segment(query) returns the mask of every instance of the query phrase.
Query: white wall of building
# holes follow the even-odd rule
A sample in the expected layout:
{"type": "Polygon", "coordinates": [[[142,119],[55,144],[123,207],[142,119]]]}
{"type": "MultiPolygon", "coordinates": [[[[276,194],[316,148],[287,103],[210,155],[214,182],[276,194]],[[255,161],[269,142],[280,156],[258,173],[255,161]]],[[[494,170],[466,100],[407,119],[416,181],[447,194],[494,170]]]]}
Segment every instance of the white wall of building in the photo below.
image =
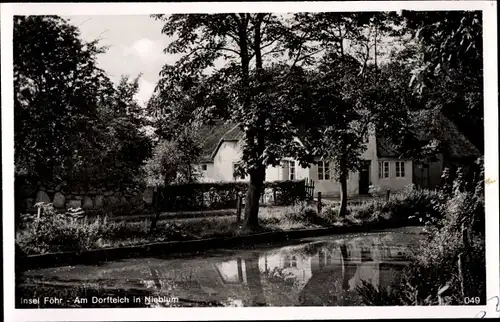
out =
{"type": "Polygon", "coordinates": [[[384,192],[390,189],[392,191],[398,191],[403,189],[407,186],[411,184],[413,180],[412,175],[413,166],[411,160],[396,160],[392,158],[390,159],[385,158],[381,158],[376,161],[371,163],[375,164],[376,170],[372,173],[376,175],[371,177],[376,186],[380,187],[381,192],[384,192]],[[388,162],[389,166],[389,178],[379,178],[379,162],[384,162],[388,162]],[[400,162],[404,162],[405,169],[404,171],[405,177],[396,177],[396,161],[400,162]]]}
{"type": "MultiPolygon", "coordinates": [[[[370,185],[378,186],[383,194],[388,188],[392,191],[397,191],[402,189],[412,183],[412,171],[413,166],[411,160],[397,160],[404,161],[405,169],[405,177],[396,177],[396,166],[395,159],[377,158],[376,139],[374,133],[370,132],[367,143],[367,148],[362,155],[362,159],[371,160],[370,167],[370,185]],[[390,170],[388,178],[379,178],[379,161],[388,161],[390,170]]],[[[241,155],[241,148],[238,142],[234,141],[225,141],[220,146],[214,158],[213,163],[206,163],[206,170],[201,171],[203,174],[201,181],[207,182],[222,181],[234,181],[233,172],[234,164],[239,162],[241,155]]],[[[318,165],[312,165],[309,167],[301,167],[298,162],[291,159],[285,159],[285,161],[295,161],[295,179],[300,180],[308,178],[315,182],[315,194],[319,191],[326,197],[335,197],[340,195],[340,183],[333,179],[333,169],[330,169],[330,178],[325,180],[318,178],[318,165]]],[[[266,181],[290,180],[290,170],[288,166],[269,166],[266,170],[266,181]]],[[[359,173],[356,171],[349,173],[347,184],[347,192],[349,196],[359,195],[359,173]]],[[[236,181],[248,181],[248,175],[245,179],[237,178],[236,181]]]]}

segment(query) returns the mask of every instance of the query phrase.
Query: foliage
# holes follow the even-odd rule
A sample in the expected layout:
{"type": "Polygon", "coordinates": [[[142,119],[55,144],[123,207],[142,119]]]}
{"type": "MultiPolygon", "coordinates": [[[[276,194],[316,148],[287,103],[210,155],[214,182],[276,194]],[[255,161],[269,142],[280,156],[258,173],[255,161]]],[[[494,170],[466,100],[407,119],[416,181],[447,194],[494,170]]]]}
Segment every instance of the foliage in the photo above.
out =
{"type": "MultiPolygon", "coordinates": [[[[285,84],[295,66],[302,64],[311,64],[315,59],[314,55],[324,49],[308,41],[308,35],[314,30],[312,26],[303,24],[296,19],[269,13],[231,13],[224,14],[154,15],[154,18],[164,21],[163,33],[175,39],[165,50],[172,54],[185,54],[174,65],[164,65],[157,88],[158,106],[178,110],[181,106],[188,114],[201,121],[208,121],[216,117],[239,124],[245,133],[240,171],[250,175],[250,182],[245,209],[246,225],[257,226],[258,203],[265,178],[266,165],[278,165],[283,157],[281,152],[286,148],[295,149],[295,144],[293,140],[297,130],[286,122],[288,108],[268,83],[285,84]],[[279,73],[266,72],[266,68],[279,73]],[[223,67],[214,68],[220,62],[223,67]]],[[[169,112],[169,115],[179,115],[186,118],[185,112],[169,112]]]]}
{"type": "MultiPolygon", "coordinates": [[[[410,32],[424,47],[423,58],[425,65],[421,67],[421,71],[427,71],[431,73],[436,73],[447,72],[449,69],[456,68],[464,63],[469,64],[471,67],[479,69],[477,74],[482,74],[482,30],[483,26],[482,21],[482,13],[479,11],[438,11],[430,13],[426,12],[410,11],[403,11],[402,15],[404,19],[406,30],[410,32]]],[[[426,84],[420,84],[422,87],[426,84]]]]}
{"type": "MultiPolygon", "coordinates": [[[[388,201],[384,199],[375,199],[358,204],[348,206],[346,215],[352,220],[364,222],[398,222],[409,225],[414,224],[430,225],[438,222],[443,217],[443,206],[447,200],[443,192],[421,189],[417,189],[413,186],[409,186],[400,192],[393,193],[388,201]]],[[[321,216],[327,218],[332,218],[333,221],[342,221],[338,214],[338,205],[329,205],[323,208],[321,216]]]]}
{"type": "MultiPolygon", "coordinates": [[[[161,196],[159,205],[161,210],[189,210],[212,209],[220,209],[235,208],[238,194],[242,194],[247,188],[248,182],[219,182],[215,183],[199,183],[175,184],[163,187],[160,192],[161,196]]],[[[264,190],[268,192],[268,196],[274,205],[291,205],[306,198],[304,181],[285,181],[264,182],[264,190]],[[276,196],[276,200],[272,199],[276,196]]]]}
{"type": "Polygon", "coordinates": [[[455,122],[462,132],[482,151],[484,139],[483,132],[483,43],[482,34],[483,24],[481,11],[437,11],[433,12],[403,11],[404,26],[403,30],[414,38],[419,46],[410,59],[415,61],[412,79],[410,84],[425,100],[428,107],[440,109],[455,122]]]}
{"type": "Polygon", "coordinates": [[[179,136],[169,141],[162,139],[157,143],[153,150],[151,158],[147,159],[143,167],[146,177],[146,184],[156,186],[165,186],[170,184],[183,183],[188,183],[196,181],[198,175],[197,170],[194,166],[199,158],[200,154],[200,147],[199,140],[192,134],[185,131],[183,136],[179,136]]]}
{"type": "Polygon", "coordinates": [[[106,49],[98,46],[98,41],[86,42],[80,39],[79,31],[66,20],[56,16],[17,16],[14,21],[15,155],[16,179],[25,178],[33,183],[40,182],[77,182],[82,184],[99,183],[119,183],[133,180],[142,161],[149,153],[149,140],[138,131],[141,124],[141,117],[138,105],[134,98],[138,88],[138,78],[131,80],[124,76],[116,87],[103,71],[97,67],[97,56],[106,49]]]}
{"type": "Polygon", "coordinates": [[[379,66],[377,60],[381,55],[376,46],[380,36],[388,34],[387,21],[391,19],[387,15],[348,13],[341,14],[318,14],[305,19],[305,23],[322,26],[318,33],[319,40],[327,49],[320,59],[316,70],[306,72],[307,76],[298,81],[303,89],[290,99],[296,101],[301,112],[298,121],[303,128],[302,136],[305,146],[309,149],[311,154],[332,163],[335,178],[341,185],[341,216],[345,216],[347,195],[347,179],[349,172],[359,170],[364,161],[361,157],[367,148],[367,137],[373,135],[388,135],[397,139],[401,138],[398,134],[405,133],[408,122],[408,110],[406,106],[411,100],[411,96],[405,90],[393,85],[395,76],[402,77],[395,71],[397,66],[379,66]],[[375,35],[370,34],[374,27],[375,35]]]}
{"type": "Polygon", "coordinates": [[[103,177],[107,180],[115,183],[137,181],[141,178],[141,174],[140,169],[144,162],[151,155],[152,145],[148,137],[141,131],[141,127],[145,124],[143,111],[134,96],[138,93],[140,75],[131,80],[128,76],[122,76],[119,83],[116,88],[111,104],[106,109],[102,109],[102,114],[99,115],[103,132],[107,129],[107,137],[108,141],[104,151],[105,155],[100,166],[100,170],[93,175],[99,179],[103,177]]]}
{"type": "Polygon", "coordinates": [[[100,237],[100,227],[98,222],[86,225],[82,225],[79,220],[70,214],[60,213],[56,212],[51,205],[44,205],[43,215],[38,218],[37,215],[24,215],[22,219],[24,223],[24,229],[21,230],[16,237],[16,241],[23,250],[28,254],[40,254],[57,251],[76,250],[87,250],[91,248],[100,237]]]}
{"type": "Polygon", "coordinates": [[[110,90],[109,81],[102,71],[96,67],[96,54],[103,52],[103,48],[98,47],[96,42],[86,43],[80,40],[78,30],[62,18],[51,16],[17,16],[14,20],[14,69],[15,113],[16,173],[34,173],[49,179],[58,178],[71,169],[78,159],[97,157],[92,153],[85,153],[95,147],[97,135],[91,135],[97,121],[95,117],[97,105],[106,91],[110,90]]]}

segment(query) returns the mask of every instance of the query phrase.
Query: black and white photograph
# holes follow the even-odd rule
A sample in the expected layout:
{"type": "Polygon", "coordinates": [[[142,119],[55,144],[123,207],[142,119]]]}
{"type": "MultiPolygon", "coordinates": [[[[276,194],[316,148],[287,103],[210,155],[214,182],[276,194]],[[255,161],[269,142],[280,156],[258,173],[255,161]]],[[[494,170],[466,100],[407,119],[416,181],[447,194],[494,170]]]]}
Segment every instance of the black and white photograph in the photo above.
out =
{"type": "Polygon", "coordinates": [[[496,10],[495,1],[347,2],[244,3],[126,4],[2,4],[2,107],[4,266],[4,307],[9,311],[6,320],[107,319],[119,314],[122,319],[227,319],[255,319],[363,317],[500,317],[499,223],[498,212],[498,106],[496,10]]]}

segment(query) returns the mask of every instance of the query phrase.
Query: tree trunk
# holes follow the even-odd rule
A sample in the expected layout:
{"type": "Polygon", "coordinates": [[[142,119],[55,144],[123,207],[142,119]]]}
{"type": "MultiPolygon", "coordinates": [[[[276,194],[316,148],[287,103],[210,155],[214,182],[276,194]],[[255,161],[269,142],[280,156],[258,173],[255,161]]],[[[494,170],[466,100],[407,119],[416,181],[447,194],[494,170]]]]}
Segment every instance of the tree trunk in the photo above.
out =
{"type": "Polygon", "coordinates": [[[259,203],[261,194],[263,189],[263,185],[265,177],[265,166],[261,166],[255,170],[250,173],[250,181],[247,192],[245,202],[245,227],[253,230],[259,227],[258,219],[259,203]]]}
{"type": "MultiPolygon", "coordinates": [[[[245,200],[245,228],[253,230],[259,227],[258,218],[259,204],[265,178],[265,165],[257,164],[255,168],[249,171],[250,177],[250,181],[245,200]]],[[[264,150],[265,143],[262,134],[262,127],[265,120],[263,113],[265,107],[259,106],[257,113],[257,121],[255,126],[247,134],[247,140],[254,151],[255,162],[259,162],[260,156],[264,150]]],[[[256,58],[256,62],[257,80],[260,81],[262,76],[262,70],[261,39],[261,26],[264,14],[257,14],[255,18],[254,25],[255,31],[253,44],[253,48],[256,58]]],[[[245,32],[241,31],[240,44],[241,52],[246,54],[241,55],[242,66],[244,70],[249,71],[248,41],[243,35],[246,31],[245,27],[245,32]]],[[[250,106],[250,99],[248,91],[244,93],[246,106],[250,106]]],[[[247,71],[243,79],[246,85],[250,85],[247,71]]]]}

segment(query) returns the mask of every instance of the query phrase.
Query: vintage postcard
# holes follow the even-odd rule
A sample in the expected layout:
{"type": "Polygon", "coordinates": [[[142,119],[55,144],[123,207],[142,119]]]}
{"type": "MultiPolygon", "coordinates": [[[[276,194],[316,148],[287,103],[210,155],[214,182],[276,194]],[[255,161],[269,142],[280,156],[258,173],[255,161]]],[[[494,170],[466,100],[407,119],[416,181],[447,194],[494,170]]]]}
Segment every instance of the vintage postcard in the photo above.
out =
{"type": "Polygon", "coordinates": [[[1,21],[4,304],[6,321],[36,321],[322,319],[500,317],[498,158],[497,5],[495,1],[334,1],[326,2],[136,3],[1,4],[1,21]]]}

